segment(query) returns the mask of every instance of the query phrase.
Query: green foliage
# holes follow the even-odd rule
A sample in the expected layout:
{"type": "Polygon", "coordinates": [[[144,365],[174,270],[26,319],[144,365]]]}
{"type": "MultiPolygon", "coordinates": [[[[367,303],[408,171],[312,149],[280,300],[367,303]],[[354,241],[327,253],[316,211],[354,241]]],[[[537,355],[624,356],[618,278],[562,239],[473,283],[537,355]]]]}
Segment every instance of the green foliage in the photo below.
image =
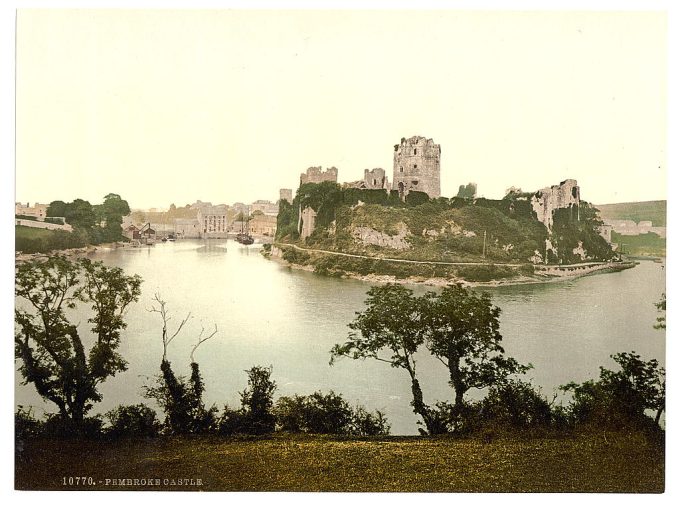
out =
{"type": "Polygon", "coordinates": [[[241,401],[241,408],[237,410],[225,406],[224,411],[219,420],[219,433],[226,435],[240,434],[261,435],[273,432],[275,428],[276,420],[273,410],[274,405],[273,395],[277,387],[275,381],[271,380],[272,367],[255,366],[246,371],[248,378],[248,387],[240,393],[241,401]]]}
{"type": "Polygon", "coordinates": [[[666,200],[659,200],[661,201],[632,202],[613,204],[598,205],[602,219],[609,220],[631,220],[637,223],[641,221],[651,221],[653,226],[666,226],[666,210],[667,204],[666,200]]]}
{"type": "Polygon", "coordinates": [[[428,202],[429,198],[428,194],[424,192],[414,191],[410,191],[405,198],[405,202],[408,206],[413,207],[421,205],[428,202]]]}
{"type": "MultiPolygon", "coordinates": [[[[456,271],[457,277],[472,282],[488,282],[493,280],[504,279],[515,277],[518,275],[518,270],[510,267],[505,267],[493,265],[471,265],[469,266],[460,266],[456,267],[456,271]]],[[[532,265],[526,265],[530,267],[532,265]]]]}
{"type": "Polygon", "coordinates": [[[98,244],[104,242],[122,240],[122,229],[121,225],[123,216],[130,214],[129,204],[117,194],[109,193],[104,198],[104,202],[100,205],[93,206],[87,201],[80,199],[76,199],[72,202],[67,203],[59,200],[50,203],[47,210],[47,217],[52,218],[61,217],[77,231],[83,232],[88,242],[92,244],[98,244]]]}
{"type": "Polygon", "coordinates": [[[41,435],[43,431],[43,422],[35,418],[31,407],[27,409],[22,405],[18,405],[14,418],[15,430],[15,440],[26,440],[35,438],[41,435]]]}
{"type": "Polygon", "coordinates": [[[657,322],[654,326],[655,329],[666,329],[666,315],[665,317],[666,307],[666,294],[663,292],[661,298],[659,302],[655,303],[658,311],[665,313],[662,315],[658,316],[656,320],[657,322]]]}
{"type": "Polygon", "coordinates": [[[631,352],[612,355],[612,359],[619,365],[620,370],[614,371],[601,367],[599,381],[590,380],[580,384],[572,382],[560,387],[562,391],[572,393],[573,398],[568,408],[568,413],[573,424],[589,424],[619,427],[631,424],[645,424],[649,419],[644,412],[648,410],[654,412],[654,422],[658,425],[665,406],[665,371],[655,359],[643,361],[638,354],[631,352]]]}
{"type": "Polygon", "coordinates": [[[666,239],[661,237],[655,233],[651,232],[637,235],[622,235],[613,231],[612,234],[612,243],[620,246],[618,252],[634,256],[666,256],[666,239]]]}
{"type": "Polygon", "coordinates": [[[279,200],[279,212],[277,216],[277,221],[276,240],[281,240],[289,237],[292,240],[296,240],[299,236],[297,227],[298,225],[299,214],[298,210],[299,206],[299,197],[297,195],[292,204],[285,200],[279,200]]]}
{"type": "Polygon", "coordinates": [[[156,400],[166,414],[164,422],[164,430],[171,434],[197,434],[210,432],[216,429],[217,421],[216,417],[217,409],[214,405],[206,409],[202,399],[204,387],[198,363],[191,362],[191,375],[189,380],[182,376],[176,376],[169,361],[163,359],[161,363],[161,375],[157,376],[155,386],[145,386],[145,396],[156,400]]]}
{"type": "Polygon", "coordinates": [[[86,426],[85,416],[96,402],[102,399],[97,387],[108,378],[126,369],[126,362],[118,352],[122,332],[126,326],[123,316],[127,307],[139,299],[141,279],[138,275],[127,277],[120,268],[106,267],[101,263],[83,259],[73,262],[61,256],[53,256],[44,261],[27,261],[16,265],[15,297],[22,300],[15,310],[15,359],[21,360],[20,371],[25,383],[32,383],[40,395],[57,406],[61,420],[75,433],[86,426]],[[92,344],[88,350],[77,325],[68,320],[66,311],[80,304],[89,305],[92,315],[89,319],[92,344]]]}
{"type": "Polygon", "coordinates": [[[546,397],[530,383],[522,380],[510,380],[491,387],[487,396],[478,405],[481,424],[492,423],[496,425],[503,425],[519,429],[549,428],[559,421],[559,416],[553,409],[546,397]]]}
{"type": "Polygon", "coordinates": [[[267,433],[274,431],[275,423],[275,418],[272,412],[273,406],[273,394],[277,387],[275,382],[271,379],[272,367],[266,367],[256,366],[245,372],[248,374],[248,386],[240,395],[247,425],[246,429],[248,433],[257,435],[267,433]]]}
{"type": "Polygon", "coordinates": [[[19,214],[14,216],[17,219],[21,219],[33,221],[38,221],[37,217],[33,216],[19,214]]]}
{"type": "Polygon", "coordinates": [[[62,230],[50,230],[20,226],[15,226],[15,250],[28,254],[35,253],[45,253],[56,250],[60,250],[85,247],[88,242],[87,234],[76,232],[69,232],[62,230]]]}
{"type": "Polygon", "coordinates": [[[365,436],[385,435],[389,433],[389,426],[385,417],[380,411],[369,413],[362,407],[352,408],[342,397],[332,391],[324,395],[321,391],[306,396],[280,397],[276,404],[275,411],[277,428],[282,431],[324,434],[337,434],[365,436]]]}
{"type": "Polygon", "coordinates": [[[582,201],[578,209],[573,207],[555,210],[553,217],[553,235],[551,240],[558,250],[558,262],[566,264],[577,263],[582,261],[581,257],[573,253],[573,249],[578,247],[580,242],[587,253],[590,259],[600,261],[612,259],[614,254],[610,246],[598,231],[602,223],[598,216],[598,210],[588,203],[582,201]]]}
{"type": "Polygon", "coordinates": [[[161,425],[154,410],[145,405],[140,403],[135,405],[119,406],[107,412],[105,416],[109,421],[110,425],[106,431],[106,434],[114,438],[125,437],[155,437],[160,433],[161,425]]]}
{"type": "Polygon", "coordinates": [[[285,261],[296,264],[304,265],[308,264],[311,258],[310,254],[306,252],[291,247],[289,248],[284,248],[283,252],[282,257],[285,261]]]}
{"type": "Polygon", "coordinates": [[[420,325],[424,328],[427,347],[431,354],[438,358],[448,369],[451,386],[455,393],[454,408],[462,408],[464,396],[471,388],[481,389],[504,383],[510,375],[525,373],[530,367],[519,364],[515,359],[505,357],[499,327],[500,308],[492,305],[490,295],[485,292],[479,293],[458,284],[448,286],[438,293],[431,291],[422,296],[420,325]]]}
{"type": "Polygon", "coordinates": [[[460,285],[451,285],[438,292],[428,292],[420,297],[414,296],[412,291],[400,285],[390,284],[369,289],[366,307],[348,327],[352,330],[345,344],[336,344],[331,351],[331,365],[336,358],[347,357],[354,359],[375,359],[407,371],[411,380],[414,412],[422,418],[427,433],[434,434],[448,431],[451,418],[444,404],[434,408],[424,403],[422,390],[416,375],[415,353],[424,343],[432,355],[446,366],[455,397],[451,413],[457,416],[462,413],[465,392],[473,388],[481,389],[504,383],[510,375],[524,373],[529,367],[521,365],[514,359],[505,357],[500,343],[502,338],[498,330],[500,309],[491,305],[488,293],[477,293],[460,285]]]}

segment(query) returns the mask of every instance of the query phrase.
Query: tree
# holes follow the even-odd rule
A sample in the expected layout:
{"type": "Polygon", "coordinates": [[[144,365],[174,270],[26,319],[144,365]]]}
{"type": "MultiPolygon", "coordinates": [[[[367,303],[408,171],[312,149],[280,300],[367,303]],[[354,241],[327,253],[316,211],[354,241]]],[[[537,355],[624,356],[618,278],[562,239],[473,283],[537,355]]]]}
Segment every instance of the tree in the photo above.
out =
{"type": "Polygon", "coordinates": [[[643,361],[640,356],[634,352],[627,353],[623,352],[610,356],[622,369],[615,372],[601,367],[600,380],[611,393],[614,402],[623,407],[633,416],[643,416],[645,410],[652,410],[655,414],[655,424],[659,424],[661,416],[665,408],[665,369],[661,367],[656,359],[643,361]]]}
{"type": "Polygon", "coordinates": [[[655,329],[666,329],[666,318],[665,314],[666,310],[666,295],[664,291],[659,302],[655,303],[656,308],[659,312],[663,312],[664,314],[658,316],[656,320],[658,322],[654,326],[655,329]]]}
{"type": "Polygon", "coordinates": [[[416,361],[414,357],[418,349],[424,342],[421,307],[422,301],[413,295],[412,291],[400,285],[388,284],[370,289],[365,303],[367,307],[365,311],[357,313],[357,318],[348,326],[352,330],[346,343],[335,345],[331,351],[331,366],[336,358],[347,357],[354,359],[363,359],[370,358],[387,363],[394,368],[406,369],[411,381],[412,400],[411,404],[415,414],[421,416],[429,434],[440,432],[433,410],[424,403],[422,390],[416,374],[416,361]]]}
{"type": "Polygon", "coordinates": [[[244,391],[240,393],[244,414],[244,423],[246,428],[245,432],[258,435],[268,433],[274,431],[276,418],[273,413],[273,394],[277,387],[275,381],[271,380],[272,367],[267,367],[255,366],[246,371],[248,375],[248,386],[244,391]]]}
{"type": "Polygon", "coordinates": [[[20,369],[25,384],[32,383],[40,395],[57,406],[61,418],[77,433],[81,428],[85,417],[95,403],[103,399],[97,387],[108,378],[127,369],[127,363],[118,352],[122,332],[126,327],[124,316],[127,306],[139,299],[141,279],[138,275],[128,276],[118,267],[106,267],[101,263],[83,259],[73,262],[61,256],[53,256],[44,261],[37,260],[21,263],[16,267],[15,294],[19,301],[15,310],[15,358],[22,361],[20,369]],[[92,344],[88,350],[78,326],[68,320],[66,310],[75,308],[81,304],[89,305],[92,314],[89,319],[92,344]]]}
{"type": "Polygon", "coordinates": [[[168,324],[171,318],[165,302],[157,292],[154,297],[154,304],[149,311],[160,314],[162,321],[161,338],[163,346],[163,353],[160,367],[161,373],[156,379],[156,386],[145,386],[145,396],[156,400],[166,413],[165,426],[169,432],[178,434],[199,433],[210,431],[215,425],[215,415],[217,411],[215,407],[206,408],[202,398],[205,389],[198,363],[194,359],[194,354],[199,346],[216,335],[218,331],[216,326],[212,333],[204,337],[205,328],[202,328],[196,343],[193,347],[190,355],[191,361],[191,374],[189,379],[175,374],[170,363],[167,358],[167,350],[169,345],[178,335],[191,317],[190,313],[180,322],[175,332],[170,336],[168,329],[168,324]]]}
{"type": "Polygon", "coordinates": [[[130,214],[130,208],[127,201],[123,200],[118,194],[109,193],[104,198],[104,203],[97,208],[100,220],[105,222],[104,229],[106,240],[117,240],[122,238],[122,218],[130,214]]]}
{"type": "Polygon", "coordinates": [[[612,354],[612,359],[620,366],[620,370],[614,371],[600,367],[600,377],[598,381],[591,380],[580,384],[572,382],[560,387],[564,391],[571,392],[574,397],[570,407],[573,422],[593,422],[609,424],[615,423],[644,421],[647,417],[644,411],[649,410],[654,411],[654,422],[658,425],[665,406],[665,371],[655,359],[644,361],[636,352],[612,354]]]}
{"type": "Polygon", "coordinates": [[[49,205],[46,212],[47,217],[66,217],[67,205],[65,202],[57,200],[58,201],[52,201],[49,205]]]}
{"type": "Polygon", "coordinates": [[[446,286],[440,293],[429,292],[422,296],[422,316],[419,323],[423,328],[427,347],[434,356],[448,368],[450,383],[455,393],[454,412],[462,408],[466,392],[473,388],[481,389],[502,383],[509,375],[523,373],[531,367],[519,364],[515,359],[505,357],[503,348],[500,344],[502,337],[499,332],[499,321],[500,309],[492,305],[490,295],[486,293],[477,293],[459,284],[446,286]]]}

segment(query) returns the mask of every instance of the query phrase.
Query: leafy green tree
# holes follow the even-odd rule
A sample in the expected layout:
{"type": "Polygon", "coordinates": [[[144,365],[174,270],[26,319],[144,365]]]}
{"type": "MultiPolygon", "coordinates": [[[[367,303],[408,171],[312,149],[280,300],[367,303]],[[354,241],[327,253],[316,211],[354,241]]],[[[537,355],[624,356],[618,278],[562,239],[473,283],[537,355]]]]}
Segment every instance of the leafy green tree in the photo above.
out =
{"type": "Polygon", "coordinates": [[[655,304],[659,312],[663,312],[664,314],[658,316],[656,320],[658,322],[654,326],[655,329],[666,329],[666,318],[665,314],[666,310],[666,295],[667,294],[663,293],[660,301],[655,304]]]}
{"type": "Polygon", "coordinates": [[[275,381],[271,380],[272,367],[266,367],[256,366],[247,371],[248,377],[248,386],[240,395],[245,417],[246,432],[252,434],[262,434],[274,431],[275,423],[275,417],[273,413],[273,394],[277,387],[275,381]]]}
{"type": "Polygon", "coordinates": [[[100,221],[104,221],[104,233],[106,240],[118,240],[122,238],[122,218],[130,214],[130,208],[127,201],[123,200],[118,194],[109,193],[104,198],[104,203],[97,208],[100,217],[100,221]]]}
{"type": "Polygon", "coordinates": [[[75,227],[86,228],[91,228],[96,224],[97,220],[93,206],[87,201],[80,199],[76,199],[72,202],[67,204],[65,214],[66,222],[75,227]]]}
{"type": "Polygon", "coordinates": [[[665,409],[665,372],[656,359],[645,361],[635,352],[613,354],[612,358],[619,366],[621,370],[613,371],[600,366],[600,376],[598,381],[589,380],[581,384],[572,382],[560,387],[563,391],[572,392],[573,398],[570,407],[573,422],[578,423],[594,422],[602,424],[620,424],[624,422],[640,422],[647,418],[645,411],[650,410],[654,412],[654,421],[658,426],[662,414],[665,409]]]}
{"type": "Polygon", "coordinates": [[[412,400],[411,405],[415,414],[421,417],[429,434],[434,434],[441,431],[431,407],[425,404],[421,387],[417,377],[415,355],[418,349],[425,342],[425,335],[422,323],[422,301],[413,295],[412,291],[400,285],[394,284],[370,288],[366,302],[367,308],[362,312],[357,313],[357,318],[348,326],[352,331],[345,343],[335,345],[331,351],[331,366],[336,358],[345,357],[356,359],[373,359],[387,363],[392,367],[406,370],[411,381],[412,400]]]}
{"type": "Polygon", "coordinates": [[[141,279],[138,275],[128,276],[119,268],[105,266],[101,263],[83,259],[73,262],[63,257],[53,256],[44,261],[35,260],[18,264],[16,268],[15,293],[18,302],[15,311],[15,359],[21,360],[20,371],[26,384],[32,383],[40,395],[57,406],[61,420],[68,423],[76,433],[82,426],[86,415],[96,402],[101,401],[102,396],[97,387],[107,379],[127,369],[127,363],[118,352],[122,332],[126,327],[124,316],[126,308],[139,299],[141,279]],[[92,314],[89,319],[92,344],[88,350],[80,327],[67,319],[67,310],[76,308],[80,304],[89,305],[92,314]]]}
{"type": "Polygon", "coordinates": [[[278,429],[282,431],[327,434],[339,434],[365,436],[385,435],[389,433],[389,426],[383,413],[379,411],[371,413],[361,406],[352,408],[342,396],[331,391],[326,394],[318,391],[308,396],[281,397],[277,400],[274,412],[278,429]]]}
{"type": "Polygon", "coordinates": [[[523,373],[530,368],[520,364],[513,358],[506,357],[501,343],[502,337],[499,331],[500,308],[492,305],[489,293],[478,293],[459,284],[446,286],[440,293],[428,292],[423,296],[421,306],[422,315],[419,322],[424,332],[427,347],[434,356],[447,367],[451,385],[455,392],[454,409],[462,409],[465,393],[474,388],[482,389],[504,382],[509,375],[523,373]]]}
{"type": "Polygon", "coordinates": [[[58,200],[50,203],[47,209],[46,214],[47,217],[65,217],[67,212],[68,204],[62,201],[58,200]]]}

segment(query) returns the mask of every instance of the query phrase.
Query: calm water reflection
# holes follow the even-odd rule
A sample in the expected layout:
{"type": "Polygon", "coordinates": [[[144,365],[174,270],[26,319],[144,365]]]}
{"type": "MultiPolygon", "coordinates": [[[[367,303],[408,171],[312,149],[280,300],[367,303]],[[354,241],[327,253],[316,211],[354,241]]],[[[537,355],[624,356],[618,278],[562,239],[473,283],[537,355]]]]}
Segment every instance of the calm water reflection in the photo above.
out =
{"type": "MultiPolygon", "coordinates": [[[[190,311],[193,319],[169,347],[169,357],[176,371],[188,372],[190,350],[203,326],[207,330],[217,324],[220,333],[196,352],[206,384],[207,403],[238,405],[238,392],[245,387],[245,370],[254,365],[273,365],[279,395],[308,394],[320,389],[340,392],[351,402],[386,411],[394,434],[416,434],[415,418],[409,409],[410,391],[407,375],[380,362],[342,360],[329,367],[329,349],[347,336],[347,324],[362,307],[369,284],[359,281],[333,279],[293,270],[262,258],[257,245],[246,247],[231,241],[194,241],[158,244],[152,248],[111,250],[97,253],[93,258],[144,277],[141,301],[128,310],[129,325],[120,350],[129,363],[128,371],[103,384],[104,401],[95,410],[100,413],[118,404],[144,402],[140,389],[158,369],[162,350],[158,315],[147,312],[155,292],[167,301],[173,316],[172,327],[190,311]]],[[[506,351],[520,361],[535,365],[529,376],[549,395],[555,387],[571,380],[579,381],[597,376],[599,366],[611,364],[610,353],[633,350],[648,359],[653,357],[664,363],[664,333],[652,328],[657,314],[654,304],[665,289],[665,274],[660,264],[644,261],[636,268],[613,274],[602,274],[549,285],[511,286],[490,290],[495,303],[502,308],[501,327],[506,351]]],[[[417,362],[427,402],[450,399],[446,371],[439,362],[423,354],[417,362]]],[[[16,403],[35,405],[38,412],[52,407],[42,402],[30,386],[17,386],[16,403]]],[[[79,312],[73,316],[85,327],[87,315],[79,312]]]]}

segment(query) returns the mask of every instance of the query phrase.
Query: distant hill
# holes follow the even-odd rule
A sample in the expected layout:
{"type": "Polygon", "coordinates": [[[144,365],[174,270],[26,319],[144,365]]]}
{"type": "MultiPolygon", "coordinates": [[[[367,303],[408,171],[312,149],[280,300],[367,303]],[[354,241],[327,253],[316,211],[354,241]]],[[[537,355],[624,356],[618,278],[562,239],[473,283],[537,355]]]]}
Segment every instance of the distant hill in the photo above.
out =
{"type": "Polygon", "coordinates": [[[600,212],[600,217],[604,220],[632,220],[638,223],[641,221],[652,221],[652,226],[666,226],[666,200],[658,201],[632,202],[612,204],[594,205],[600,212]]]}

